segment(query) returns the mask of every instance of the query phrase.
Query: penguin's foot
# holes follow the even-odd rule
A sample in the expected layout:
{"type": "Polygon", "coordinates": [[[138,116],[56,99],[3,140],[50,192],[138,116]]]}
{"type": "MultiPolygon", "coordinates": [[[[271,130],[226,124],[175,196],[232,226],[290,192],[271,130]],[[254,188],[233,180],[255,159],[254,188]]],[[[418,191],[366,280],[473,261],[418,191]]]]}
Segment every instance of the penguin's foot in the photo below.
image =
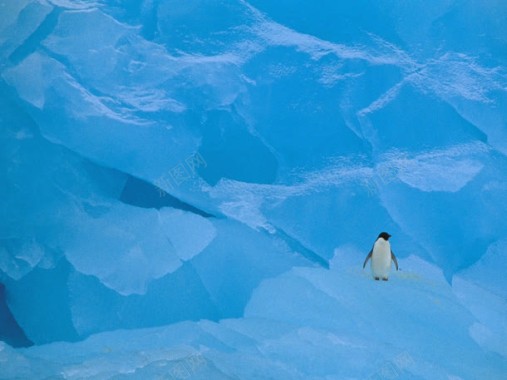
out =
{"type": "Polygon", "coordinates": [[[388,281],[388,278],[382,278],[383,281],[388,281]]]}
{"type": "Polygon", "coordinates": [[[378,281],[381,279],[378,277],[374,277],[375,280],[378,281]]]}

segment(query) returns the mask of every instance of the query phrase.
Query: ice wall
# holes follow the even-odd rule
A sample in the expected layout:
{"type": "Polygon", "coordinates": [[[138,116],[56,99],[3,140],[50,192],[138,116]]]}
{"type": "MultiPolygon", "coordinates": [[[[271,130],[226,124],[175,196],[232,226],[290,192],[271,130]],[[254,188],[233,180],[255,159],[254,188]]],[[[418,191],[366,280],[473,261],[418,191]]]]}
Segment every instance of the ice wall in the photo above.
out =
{"type": "MultiPolygon", "coordinates": [[[[369,1],[312,3],[301,1],[103,1],[30,0],[4,3],[0,20],[0,79],[1,168],[0,280],[6,291],[6,305],[25,336],[36,344],[62,340],[79,340],[98,331],[156,326],[187,320],[241,317],[253,292],[263,280],[278,275],[297,265],[327,268],[336,246],[351,245],[366,253],[380,230],[390,231],[399,258],[416,255],[441,267],[449,283],[457,273],[477,264],[507,238],[507,135],[506,131],[507,87],[507,7],[500,2],[446,1],[430,6],[425,2],[369,1]]],[[[2,321],[1,336],[11,325],[2,321]]]]}

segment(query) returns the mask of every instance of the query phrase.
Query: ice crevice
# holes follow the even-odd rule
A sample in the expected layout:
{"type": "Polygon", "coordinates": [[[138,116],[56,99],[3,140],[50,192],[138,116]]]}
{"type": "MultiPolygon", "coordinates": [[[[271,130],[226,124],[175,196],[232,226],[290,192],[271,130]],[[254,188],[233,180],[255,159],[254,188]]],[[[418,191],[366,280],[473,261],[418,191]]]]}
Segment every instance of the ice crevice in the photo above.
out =
{"type": "Polygon", "coordinates": [[[140,207],[160,209],[164,207],[168,207],[193,213],[206,218],[216,217],[216,215],[207,212],[180,200],[157,186],[141,179],[129,175],[127,179],[119,200],[127,204],[140,207]]]}

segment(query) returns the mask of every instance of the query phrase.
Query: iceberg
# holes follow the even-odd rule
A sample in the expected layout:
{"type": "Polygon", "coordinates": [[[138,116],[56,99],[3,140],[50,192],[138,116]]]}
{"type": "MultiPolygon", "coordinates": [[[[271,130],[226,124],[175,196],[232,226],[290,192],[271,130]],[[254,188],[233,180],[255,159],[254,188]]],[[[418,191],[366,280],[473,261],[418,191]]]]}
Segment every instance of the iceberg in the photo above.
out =
{"type": "Polygon", "coordinates": [[[126,1],[26,0],[1,4],[0,35],[0,379],[269,379],[507,379],[507,315],[505,269],[507,194],[507,6],[502,3],[448,0],[438,3],[359,0],[352,4],[325,0],[317,4],[300,1],[232,0],[224,3],[205,0],[126,1]],[[379,231],[388,231],[401,268],[385,283],[374,282],[360,266],[379,231]]]}

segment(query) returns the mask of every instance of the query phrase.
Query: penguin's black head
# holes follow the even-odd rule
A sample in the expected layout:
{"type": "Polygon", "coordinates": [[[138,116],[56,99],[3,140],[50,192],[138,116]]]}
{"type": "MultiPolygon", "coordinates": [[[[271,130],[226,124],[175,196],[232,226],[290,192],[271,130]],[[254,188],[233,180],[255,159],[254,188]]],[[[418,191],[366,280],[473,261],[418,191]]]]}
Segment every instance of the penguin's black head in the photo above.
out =
{"type": "Polygon", "coordinates": [[[387,241],[388,241],[391,236],[391,235],[386,232],[381,232],[378,237],[378,238],[382,238],[387,241]]]}

